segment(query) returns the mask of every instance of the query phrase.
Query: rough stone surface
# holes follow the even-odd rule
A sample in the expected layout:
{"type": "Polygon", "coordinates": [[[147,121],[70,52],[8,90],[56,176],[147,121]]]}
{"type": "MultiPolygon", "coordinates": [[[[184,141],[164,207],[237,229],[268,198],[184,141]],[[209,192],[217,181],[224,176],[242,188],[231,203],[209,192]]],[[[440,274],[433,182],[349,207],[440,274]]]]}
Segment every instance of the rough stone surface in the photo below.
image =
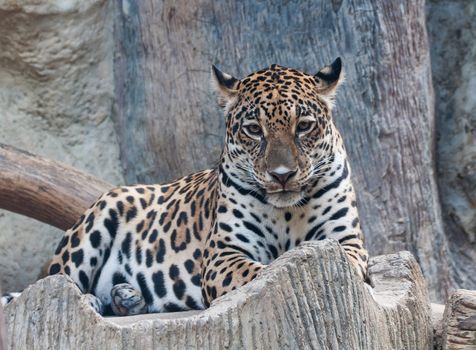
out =
{"type": "Polygon", "coordinates": [[[64,276],[51,276],[31,286],[5,309],[9,349],[185,349],[355,349],[432,349],[432,332],[429,301],[424,280],[418,265],[410,253],[404,252],[375,258],[370,262],[376,285],[375,300],[361,281],[357,279],[340,246],[334,240],[308,243],[281,256],[249,284],[215,301],[209,309],[200,312],[139,316],[128,318],[102,318],[86,304],[77,287],[64,276]]]}
{"type": "Polygon", "coordinates": [[[476,93],[476,2],[472,0],[430,0],[427,5],[427,23],[430,39],[437,128],[437,157],[439,188],[445,227],[455,268],[453,272],[456,285],[469,289],[476,289],[476,274],[473,269],[476,256],[476,93]]]}
{"type": "MultiPolygon", "coordinates": [[[[110,118],[112,102],[112,23],[109,14],[108,2],[103,0],[42,1],[34,0],[0,0],[0,143],[8,144],[46,157],[64,162],[112,183],[122,183],[118,149],[115,132],[110,118]]],[[[19,290],[35,280],[41,268],[50,257],[61,235],[61,231],[27,218],[0,210],[0,284],[5,292],[19,290]]]]}

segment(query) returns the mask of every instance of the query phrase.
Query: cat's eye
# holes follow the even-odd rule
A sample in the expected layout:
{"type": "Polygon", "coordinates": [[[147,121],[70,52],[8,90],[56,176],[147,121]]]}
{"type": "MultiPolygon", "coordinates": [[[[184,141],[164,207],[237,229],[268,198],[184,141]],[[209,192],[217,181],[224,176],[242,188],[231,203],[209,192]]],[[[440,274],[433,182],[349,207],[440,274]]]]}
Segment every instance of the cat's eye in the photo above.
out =
{"type": "Polygon", "coordinates": [[[309,120],[301,120],[298,124],[296,128],[296,132],[300,134],[303,134],[308,132],[311,131],[315,123],[313,121],[309,120]]]}
{"type": "Polygon", "coordinates": [[[252,124],[245,125],[244,128],[245,132],[250,136],[255,138],[260,137],[262,136],[263,132],[260,126],[256,123],[252,123],[252,124]]]}

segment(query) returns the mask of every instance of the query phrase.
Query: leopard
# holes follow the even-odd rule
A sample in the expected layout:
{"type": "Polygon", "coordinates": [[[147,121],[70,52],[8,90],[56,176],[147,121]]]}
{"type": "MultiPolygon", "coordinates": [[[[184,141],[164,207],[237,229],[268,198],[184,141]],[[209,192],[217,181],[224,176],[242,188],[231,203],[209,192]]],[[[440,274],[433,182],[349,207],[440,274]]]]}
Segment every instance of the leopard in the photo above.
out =
{"type": "Polygon", "coordinates": [[[63,274],[71,278],[99,314],[123,316],[150,313],[206,309],[216,299],[248,283],[279,256],[306,241],[333,239],[338,241],[359,279],[372,285],[368,270],[368,257],[358,212],[355,190],[351,180],[351,170],[343,140],[332,118],[336,92],[344,79],[341,57],[313,74],[275,64],[239,79],[212,66],[212,82],[226,122],[225,142],[219,161],[215,167],[194,173],[169,183],[154,185],[121,186],[102,195],[64,235],[55,252],[48,269],[50,275],[63,274]]]}

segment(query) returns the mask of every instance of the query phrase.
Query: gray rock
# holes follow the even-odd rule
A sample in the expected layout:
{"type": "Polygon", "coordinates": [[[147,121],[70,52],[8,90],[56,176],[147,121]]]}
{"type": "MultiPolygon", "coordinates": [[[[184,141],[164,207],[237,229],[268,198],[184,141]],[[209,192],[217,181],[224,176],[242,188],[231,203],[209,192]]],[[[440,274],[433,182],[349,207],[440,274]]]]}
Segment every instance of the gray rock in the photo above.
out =
{"type": "MultiPolygon", "coordinates": [[[[18,0],[0,1],[0,142],[14,146],[53,159],[64,162],[113,183],[123,183],[119,161],[119,154],[115,132],[110,118],[113,95],[112,70],[112,25],[107,2],[103,0],[48,1],[18,0]]],[[[0,210],[0,282],[5,292],[18,290],[35,281],[40,270],[52,254],[62,232],[49,226],[0,210]]]]}

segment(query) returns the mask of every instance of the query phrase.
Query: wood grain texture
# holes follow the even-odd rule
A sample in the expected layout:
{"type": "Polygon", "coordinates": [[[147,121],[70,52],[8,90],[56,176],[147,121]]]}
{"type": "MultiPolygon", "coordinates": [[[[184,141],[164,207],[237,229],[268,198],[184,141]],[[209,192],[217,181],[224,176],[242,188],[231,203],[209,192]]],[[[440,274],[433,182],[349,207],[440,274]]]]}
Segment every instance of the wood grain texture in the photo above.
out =
{"type": "Polygon", "coordinates": [[[212,63],[238,77],[274,63],[297,68],[313,73],[339,55],[343,57],[347,80],[338,94],[335,118],[345,140],[353,169],[361,216],[369,250],[373,255],[403,250],[412,250],[420,263],[429,285],[432,300],[445,300],[448,288],[452,283],[447,251],[447,241],[443,232],[434,169],[434,116],[429,53],[425,23],[424,1],[347,0],[343,1],[289,1],[277,3],[270,1],[176,1],[115,1],[115,58],[116,102],[114,119],[120,143],[122,162],[127,182],[155,182],[174,178],[214,164],[219,156],[224,135],[224,121],[209,87],[209,68],[212,63]]]}
{"type": "Polygon", "coordinates": [[[81,215],[95,200],[101,194],[114,186],[66,165],[40,157],[6,145],[0,144],[0,208],[21,214],[36,219],[64,230],[69,229],[81,215]]]}
{"type": "Polygon", "coordinates": [[[446,304],[443,320],[443,350],[472,350],[476,349],[476,291],[464,290],[460,289],[455,291],[450,297],[446,304]]]}
{"type": "Polygon", "coordinates": [[[357,279],[340,246],[333,240],[305,244],[281,256],[251,283],[215,301],[210,308],[201,312],[147,315],[121,318],[101,318],[85,303],[77,287],[66,277],[54,276],[41,280],[27,289],[5,309],[9,334],[8,349],[257,349],[408,349],[432,349],[432,334],[428,296],[420,269],[410,253],[405,252],[373,258],[370,267],[375,277],[376,287],[374,300],[362,282],[357,279]]]}

